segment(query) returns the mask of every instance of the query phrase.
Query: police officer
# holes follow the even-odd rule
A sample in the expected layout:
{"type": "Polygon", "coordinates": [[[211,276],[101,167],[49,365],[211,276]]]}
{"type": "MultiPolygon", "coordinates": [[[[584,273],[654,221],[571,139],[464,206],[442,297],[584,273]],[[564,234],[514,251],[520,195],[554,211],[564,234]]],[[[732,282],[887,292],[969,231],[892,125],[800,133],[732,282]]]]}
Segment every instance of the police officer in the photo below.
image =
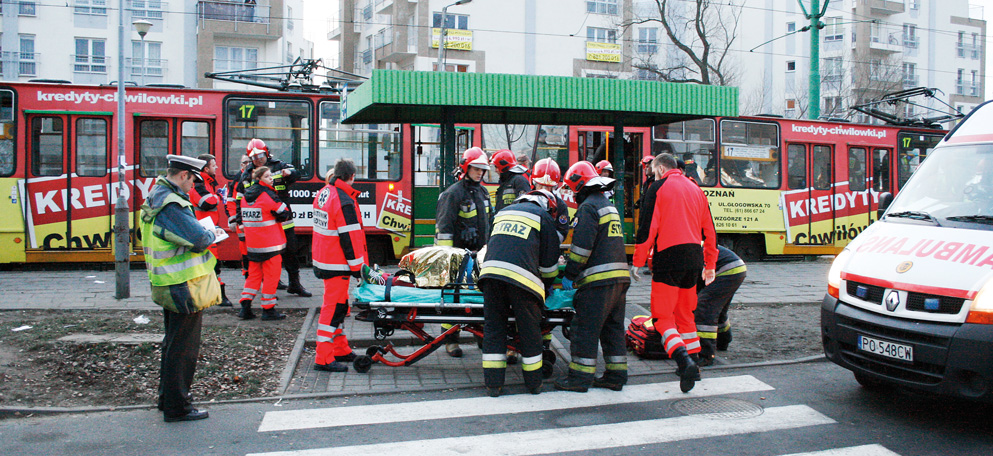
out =
{"type": "MultiPolygon", "coordinates": [[[[189,194],[190,200],[194,206],[195,217],[200,220],[206,217],[211,219],[215,227],[219,226],[220,216],[218,209],[224,202],[216,178],[216,171],[218,167],[214,156],[210,154],[201,154],[196,158],[207,163],[200,172],[201,180],[196,182],[189,194]]],[[[224,307],[232,307],[233,305],[227,297],[225,284],[220,278],[221,261],[215,263],[215,273],[218,277],[221,289],[222,300],[219,306],[224,307]]],[[[209,249],[214,256],[218,258],[217,244],[210,244],[209,249]]]]}
{"type": "MultiPolygon", "coordinates": [[[[439,196],[437,208],[436,245],[457,247],[477,251],[486,245],[489,238],[491,210],[488,190],[480,184],[490,166],[485,152],[476,146],[465,151],[459,165],[461,170],[461,179],[443,191],[439,196]]],[[[446,352],[453,357],[462,357],[462,351],[457,342],[458,332],[453,335],[454,339],[446,344],[446,352]]],[[[447,330],[451,325],[442,325],[447,330]]]]}
{"type": "Polygon", "coordinates": [[[614,179],[600,177],[591,162],[581,161],[571,166],[564,177],[564,182],[574,193],[579,204],[574,221],[574,231],[562,285],[565,290],[576,288],[573,304],[576,312],[571,324],[571,358],[568,374],[555,382],[555,387],[562,390],[584,392],[591,386],[620,391],[627,382],[628,374],[627,370],[624,320],[625,294],[630,284],[630,278],[626,256],[620,214],[603,193],[613,188],[614,179]],[[595,378],[598,341],[602,348],[607,369],[602,376],[595,378]]]}
{"type": "Polygon", "coordinates": [[[531,190],[531,187],[527,179],[524,175],[528,169],[518,164],[512,151],[506,149],[498,151],[494,154],[491,160],[493,166],[499,174],[499,184],[496,194],[495,214],[505,207],[510,205],[520,196],[531,190]]]}
{"type": "MultiPolygon", "coordinates": [[[[300,172],[292,164],[283,162],[272,157],[266,144],[260,139],[253,139],[248,142],[246,153],[253,161],[242,174],[241,180],[245,188],[251,185],[251,177],[254,169],[263,166],[268,167],[272,173],[273,181],[273,187],[281,201],[289,202],[289,187],[300,179],[300,172]]],[[[286,248],[283,253],[282,263],[289,276],[289,286],[285,289],[289,293],[304,297],[312,297],[311,293],[304,288],[300,281],[299,260],[297,256],[300,246],[294,231],[294,224],[291,211],[291,218],[282,223],[286,242],[286,248]]]]}
{"type": "Polygon", "coordinates": [[[494,227],[488,243],[478,282],[484,296],[484,317],[483,356],[484,380],[489,396],[499,396],[504,383],[507,360],[506,348],[509,316],[514,315],[520,342],[521,359],[525,386],[531,394],[539,394],[542,382],[542,340],[540,326],[543,303],[548,289],[557,275],[558,248],[559,244],[555,226],[550,214],[556,212],[554,195],[544,190],[536,190],[522,196],[495,216],[494,227]]]}

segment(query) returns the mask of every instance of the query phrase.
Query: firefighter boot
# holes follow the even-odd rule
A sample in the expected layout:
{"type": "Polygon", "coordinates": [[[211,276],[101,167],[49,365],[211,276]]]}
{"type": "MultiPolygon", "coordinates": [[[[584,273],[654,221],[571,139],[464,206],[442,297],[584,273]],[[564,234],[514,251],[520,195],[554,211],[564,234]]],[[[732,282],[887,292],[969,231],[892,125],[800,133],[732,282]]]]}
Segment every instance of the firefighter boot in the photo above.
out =
{"type": "Polygon", "coordinates": [[[287,284],[280,279],[277,284],[277,290],[286,290],[287,288],[287,284]]]}
{"type": "Polygon", "coordinates": [[[221,287],[222,300],[220,304],[218,305],[221,307],[233,307],[233,303],[227,297],[225,288],[226,288],[225,284],[221,284],[220,289],[221,287]]]}
{"type": "Polygon", "coordinates": [[[729,327],[727,330],[722,332],[718,332],[716,340],[716,349],[720,351],[727,351],[729,344],[732,340],[732,335],[731,330],[729,327]]]}
{"type": "Polygon", "coordinates": [[[692,360],[685,347],[679,346],[672,354],[671,358],[677,362],[677,368],[676,373],[680,378],[680,390],[684,393],[689,392],[695,386],[695,382],[701,379],[699,367],[692,360]]]}
{"type": "Polygon", "coordinates": [[[583,393],[587,392],[590,384],[589,380],[585,380],[575,375],[567,375],[557,379],[554,383],[554,388],[558,390],[578,392],[583,393]]]}
{"type": "Polygon", "coordinates": [[[709,366],[714,364],[716,356],[716,349],[715,347],[716,343],[715,339],[700,338],[701,351],[693,356],[697,357],[694,360],[698,366],[703,367],[709,366]]]}
{"type": "Polygon", "coordinates": [[[246,320],[254,319],[255,315],[252,310],[251,305],[252,301],[247,299],[240,300],[241,310],[237,315],[239,319],[246,320]]]}
{"type": "Polygon", "coordinates": [[[300,275],[299,271],[289,272],[289,284],[286,289],[287,293],[295,294],[301,297],[311,297],[314,295],[304,288],[300,281],[300,275]]]}
{"type": "Polygon", "coordinates": [[[286,318],[286,315],[279,312],[274,307],[267,309],[263,309],[262,313],[261,320],[266,321],[282,320],[286,318]]]}

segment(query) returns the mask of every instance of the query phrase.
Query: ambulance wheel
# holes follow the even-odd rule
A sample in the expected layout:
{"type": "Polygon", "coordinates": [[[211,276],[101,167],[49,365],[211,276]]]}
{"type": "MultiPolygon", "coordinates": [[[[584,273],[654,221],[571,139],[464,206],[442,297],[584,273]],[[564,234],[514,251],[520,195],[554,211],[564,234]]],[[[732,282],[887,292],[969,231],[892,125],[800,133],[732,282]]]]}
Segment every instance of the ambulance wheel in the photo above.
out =
{"type": "Polygon", "coordinates": [[[860,373],[854,373],[854,376],[857,382],[865,389],[869,391],[881,391],[885,389],[888,385],[888,383],[882,380],[860,373]]]}
{"type": "Polygon", "coordinates": [[[541,367],[543,379],[547,379],[551,378],[554,374],[554,364],[550,363],[543,363],[541,367]]]}
{"type": "Polygon", "coordinates": [[[353,366],[356,372],[361,373],[365,373],[369,371],[373,363],[372,359],[368,356],[358,356],[353,362],[353,366]]]}
{"type": "Polygon", "coordinates": [[[374,345],[369,347],[368,347],[366,351],[366,355],[371,358],[372,357],[378,353],[382,351],[381,347],[374,345]]]}

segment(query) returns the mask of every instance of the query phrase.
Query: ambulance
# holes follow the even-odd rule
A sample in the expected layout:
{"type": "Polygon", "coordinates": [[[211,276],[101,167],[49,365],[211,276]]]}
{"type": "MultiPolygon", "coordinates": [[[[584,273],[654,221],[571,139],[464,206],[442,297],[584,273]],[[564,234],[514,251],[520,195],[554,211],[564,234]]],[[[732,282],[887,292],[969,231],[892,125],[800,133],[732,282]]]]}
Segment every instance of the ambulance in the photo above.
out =
{"type": "Polygon", "coordinates": [[[993,104],[985,103],[973,111],[930,152],[895,198],[887,194],[879,195],[881,217],[855,238],[835,259],[828,276],[828,292],[822,304],[821,331],[826,358],[854,373],[856,381],[869,390],[896,386],[993,403],[993,104]]]}

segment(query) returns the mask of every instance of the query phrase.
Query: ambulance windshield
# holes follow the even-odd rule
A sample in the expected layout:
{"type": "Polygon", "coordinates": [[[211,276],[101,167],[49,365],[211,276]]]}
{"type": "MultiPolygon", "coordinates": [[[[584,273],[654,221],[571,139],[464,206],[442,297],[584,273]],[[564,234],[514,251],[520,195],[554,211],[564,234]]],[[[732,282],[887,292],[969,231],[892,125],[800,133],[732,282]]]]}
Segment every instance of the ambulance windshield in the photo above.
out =
{"type": "Polygon", "coordinates": [[[938,147],[932,152],[916,171],[897,196],[887,211],[887,220],[909,216],[918,220],[927,219],[943,226],[968,224],[980,229],[993,229],[993,144],[974,144],[970,145],[938,147]]]}

